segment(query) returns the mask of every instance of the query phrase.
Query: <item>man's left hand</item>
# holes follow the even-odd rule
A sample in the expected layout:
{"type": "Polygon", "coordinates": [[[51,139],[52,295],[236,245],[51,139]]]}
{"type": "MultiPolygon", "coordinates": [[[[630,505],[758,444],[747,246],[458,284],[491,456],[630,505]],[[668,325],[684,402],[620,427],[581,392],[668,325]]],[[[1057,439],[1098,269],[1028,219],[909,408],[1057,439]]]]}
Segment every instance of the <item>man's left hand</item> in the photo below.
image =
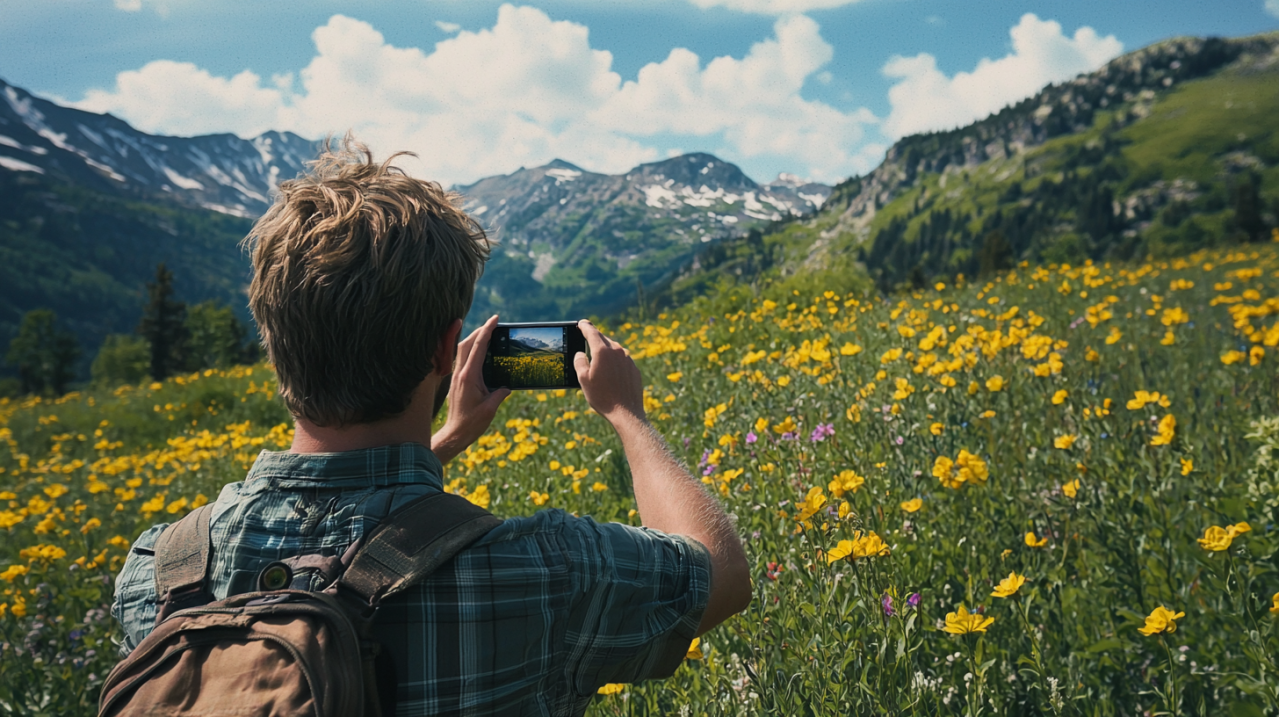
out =
{"type": "Polygon", "coordinates": [[[499,318],[495,315],[459,343],[448,394],[448,414],[445,424],[432,438],[432,450],[442,463],[447,463],[479,438],[489,427],[504,399],[511,394],[510,389],[500,388],[490,391],[484,382],[482,368],[490,337],[499,318]]]}

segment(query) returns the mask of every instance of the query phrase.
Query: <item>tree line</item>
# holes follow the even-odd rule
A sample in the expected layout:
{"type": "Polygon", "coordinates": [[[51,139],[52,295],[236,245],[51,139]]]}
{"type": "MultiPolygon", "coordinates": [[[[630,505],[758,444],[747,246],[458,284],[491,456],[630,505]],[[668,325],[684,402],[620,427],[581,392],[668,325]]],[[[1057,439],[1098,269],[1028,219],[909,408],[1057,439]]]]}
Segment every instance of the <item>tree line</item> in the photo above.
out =
{"type": "MultiPolygon", "coordinates": [[[[223,368],[257,361],[260,356],[259,346],[230,306],[212,299],[189,306],[176,298],[173,273],[161,262],[157,267],[154,280],[146,284],[146,301],[135,333],[107,335],[90,366],[91,383],[102,386],[136,384],[147,379],[161,381],[176,374],[213,368],[223,368]]],[[[65,394],[77,379],[77,364],[84,353],[74,334],[60,326],[55,311],[43,308],[27,311],[4,356],[5,363],[16,370],[17,378],[0,378],[0,395],[34,395],[55,396],[65,394]]]]}

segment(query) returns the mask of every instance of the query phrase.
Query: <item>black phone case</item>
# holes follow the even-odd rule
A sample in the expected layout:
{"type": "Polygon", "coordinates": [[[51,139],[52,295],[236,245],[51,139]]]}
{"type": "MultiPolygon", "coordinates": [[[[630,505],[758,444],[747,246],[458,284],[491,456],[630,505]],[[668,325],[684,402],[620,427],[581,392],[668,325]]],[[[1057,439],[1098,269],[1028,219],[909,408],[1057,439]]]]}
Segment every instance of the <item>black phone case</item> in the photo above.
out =
{"type": "Polygon", "coordinates": [[[483,376],[486,386],[491,389],[502,387],[518,390],[580,389],[573,360],[575,353],[586,351],[586,342],[575,320],[556,322],[525,322],[497,324],[490,338],[483,366],[483,376]],[[562,380],[551,383],[542,382],[528,383],[512,376],[510,367],[503,368],[495,359],[512,358],[507,342],[512,329],[522,328],[560,328],[565,330],[563,336],[563,350],[557,353],[562,362],[562,380]]]}

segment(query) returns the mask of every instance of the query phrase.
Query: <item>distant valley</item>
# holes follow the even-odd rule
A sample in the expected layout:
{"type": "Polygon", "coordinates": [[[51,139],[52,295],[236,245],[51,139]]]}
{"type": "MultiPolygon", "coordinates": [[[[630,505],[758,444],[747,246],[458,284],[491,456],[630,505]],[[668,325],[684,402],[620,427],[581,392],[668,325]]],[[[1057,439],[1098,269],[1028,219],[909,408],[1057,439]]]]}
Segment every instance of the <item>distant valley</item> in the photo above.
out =
{"type": "MultiPolygon", "coordinates": [[[[550,320],[680,304],[738,285],[804,290],[815,283],[847,289],[888,291],[1008,267],[1022,261],[1071,263],[1188,251],[1206,245],[1264,240],[1279,221],[1279,33],[1233,39],[1176,38],[1143,48],[960,129],[907,137],[894,144],[876,170],[830,187],[786,175],[763,185],[713,154],[694,153],[642,165],[618,176],[595,173],[561,160],[457,187],[467,208],[499,241],[477,290],[469,324],[496,312],[511,321],[550,320]]],[[[63,107],[0,81],[0,347],[6,346],[24,311],[52,307],[78,335],[89,359],[107,333],[132,331],[140,314],[143,286],[160,260],[169,263],[186,301],[220,298],[243,311],[249,264],[238,246],[280,180],[298,175],[316,143],[289,133],[269,132],[247,141],[229,134],[187,138],[151,136],[114,117],[63,107]]]]}

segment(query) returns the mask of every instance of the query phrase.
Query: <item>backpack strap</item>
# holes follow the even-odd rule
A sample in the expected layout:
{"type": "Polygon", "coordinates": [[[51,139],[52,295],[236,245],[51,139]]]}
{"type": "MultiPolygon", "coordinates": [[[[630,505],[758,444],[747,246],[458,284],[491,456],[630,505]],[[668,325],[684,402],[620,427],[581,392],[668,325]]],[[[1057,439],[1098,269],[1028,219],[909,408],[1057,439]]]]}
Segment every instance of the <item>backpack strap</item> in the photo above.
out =
{"type": "Polygon", "coordinates": [[[337,584],[338,592],[351,593],[368,607],[376,608],[382,600],[406,589],[413,583],[424,578],[501,523],[500,519],[462,497],[445,492],[419,498],[399,509],[377,526],[364,540],[337,584]]]}
{"type": "Polygon", "coordinates": [[[211,555],[210,523],[212,503],[196,509],[164,530],[157,539],[155,545],[155,572],[156,594],[160,604],[157,616],[157,624],[175,611],[207,603],[212,599],[206,589],[206,575],[211,555]]]}

